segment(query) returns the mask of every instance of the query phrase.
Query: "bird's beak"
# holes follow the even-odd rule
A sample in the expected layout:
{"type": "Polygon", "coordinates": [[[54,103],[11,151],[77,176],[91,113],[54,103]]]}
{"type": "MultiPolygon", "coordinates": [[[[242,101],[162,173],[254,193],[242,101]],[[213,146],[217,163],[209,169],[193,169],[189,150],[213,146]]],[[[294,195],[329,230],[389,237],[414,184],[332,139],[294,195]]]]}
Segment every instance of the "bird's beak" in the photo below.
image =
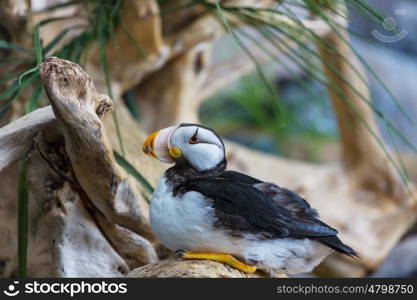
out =
{"type": "Polygon", "coordinates": [[[173,127],[168,127],[164,129],[156,131],[149,135],[145,141],[143,145],[143,152],[160,160],[166,163],[174,163],[174,162],[169,152],[169,142],[171,135],[178,126],[171,126],[173,127]]]}

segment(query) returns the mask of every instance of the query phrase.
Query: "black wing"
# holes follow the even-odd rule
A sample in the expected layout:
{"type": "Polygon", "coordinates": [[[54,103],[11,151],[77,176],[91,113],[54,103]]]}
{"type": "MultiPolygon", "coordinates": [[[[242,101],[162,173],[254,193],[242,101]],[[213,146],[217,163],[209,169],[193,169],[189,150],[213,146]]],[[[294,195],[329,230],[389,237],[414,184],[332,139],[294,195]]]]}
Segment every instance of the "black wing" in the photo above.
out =
{"type": "Polygon", "coordinates": [[[232,181],[251,185],[273,200],[279,205],[285,207],[291,213],[293,217],[303,219],[307,221],[312,218],[313,222],[318,216],[316,210],[312,209],[308,202],[293,191],[280,187],[272,183],[267,182],[263,182],[253,177],[234,171],[226,171],[217,177],[232,181]]]}
{"type": "Polygon", "coordinates": [[[248,184],[237,182],[219,177],[193,180],[182,186],[181,191],[196,191],[204,195],[212,200],[218,221],[217,225],[230,229],[235,233],[246,233],[250,232],[272,237],[315,238],[336,235],[337,231],[318,220],[313,217],[306,219],[295,218],[290,211],[276,202],[256,188],[248,184]]]}
{"type": "Polygon", "coordinates": [[[294,217],[307,220],[312,218],[313,220],[319,216],[316,210],[312,209],[308,202],[293,191],[280,187],[272,183],[266,182],[262,182],[252,185],[256,188],[271,198],[280,205],[286,208],[291,212],[294,217]]]}
{"type": "Polygon", "coordinates": [[[216,177],[220,178],[225,179],[236,182],[243,183],[251,185],[262,183],[262,181],[248,175],[235,171],[228,170],[221,173],[221,174],[216,177]]]}
{"type": "MultiPolygon", "coordinates": [[[[278,186],[272,183],[264,182],[252,184],[252,185],[271,198],[280,205],[288,209],[294,218],[302,220],[306,222],[312,222],[319,223],[325,226],[329,226],[318,219],[318,213],[312,208],[307,201],[292,191],[278,186]]],[[[350,256],[357,256],[357,253],[351,248],[345,244],[335,235],[323,237],[316,237],[312,239],[325,245],[337,251],[350,256]]]]}

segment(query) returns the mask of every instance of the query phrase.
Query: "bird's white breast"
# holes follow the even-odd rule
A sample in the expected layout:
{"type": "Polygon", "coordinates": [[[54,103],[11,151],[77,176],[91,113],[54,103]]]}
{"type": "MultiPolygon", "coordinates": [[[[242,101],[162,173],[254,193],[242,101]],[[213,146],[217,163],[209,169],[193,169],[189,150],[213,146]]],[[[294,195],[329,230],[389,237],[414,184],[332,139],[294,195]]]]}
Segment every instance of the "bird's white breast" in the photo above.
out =
{"type": "Polygon", "coordinates": [[[174,251],[178,250],[199,251],[219,251],[219,245],[225,251],[231,251],[230,247],[237,246],[236,242],[228,238],[223,231],[212,227],[215,221],[214,210],[209,201],[201,194],[197,192],[188,192],[183,195],[174,196],[172,192],[172,188],[167,182],[164,175],[160,182],[152,197],[150,213],[150,220],[152,229],[156,235],[162,242],[166,246],[174,251]]]}

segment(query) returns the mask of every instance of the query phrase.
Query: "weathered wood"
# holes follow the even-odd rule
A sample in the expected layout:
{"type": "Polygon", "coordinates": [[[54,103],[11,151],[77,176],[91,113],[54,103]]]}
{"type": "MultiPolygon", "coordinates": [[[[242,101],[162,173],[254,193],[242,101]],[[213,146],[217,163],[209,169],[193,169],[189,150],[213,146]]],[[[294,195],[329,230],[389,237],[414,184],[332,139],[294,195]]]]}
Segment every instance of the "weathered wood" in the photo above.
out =
{"type": "Polygon", "coordinates": [[[243,273],[226,265],[211,261],[197,260],[169,260],[156,264],[151,264],[132,270],[126,277],[141,278],[258,278],[265,277],[265,274],[258,272],[251,274],[243,273]]]}
{"type": "Polygon", "coordinates": [[[141,125],[149,131],[175,124],[182,122],[198,122],[198,110],[200,103],[195,96],[200,89],[208,74],[208,67],[210,60],[210,44],[205,43],[192,48],[187,52],[179,56],[168,64],[164,69],[156,73],[145,81],[141,88],[137,90],[135,96],[138,100],[137,105],[142,114],[141,125]],[[169,86],[165,83],[169,81],[169,86]]]}
{"type": "MultiPolygon", "coordinates": [[[[148,215],[143,214],[137,193],[127,176],[114,161],[112,149],[109,145],[100,119],[112,110],[112,102],[108,97],[97,93],[91,79],[78,65],[56,58],[51,58],[42,63],[40,71],[57,120],[51,117],[51,107],[39,109],[26,119],[16,121],[11,128],[17,128],[26,133],[24,137],[26,147],[19,152],[20,157],[28,149],[33,148],[28,165],[28,176],[33,198],[46,211],[41,211],[35,221],[45,233],[41,241],[52,254],[52,259],[48,268],[53,276],[64,277],[79,277],[122,276],[131,269],[147,263],[156,262],[158,258],[152,244],[141,235],[154,240],[149,228],[148,215]],[[97,177],[101,177],[103,186],[93,185],[97,177]],[[91,257],[92,251],[96,254],[91,257]]],[[[147,203],[141,205],[147,209],[147,203]]]]}
{"type": "MultiPolygon", "coordinates": [[[[147,75],[162,67],[166,63],[170,56],[171,51],[163,39],[161,25],[161,18],[157,1],[153,0],[144,0],[140,1],[124,1],[121,10],[124,29],[120,26],[116,29],[114,39],[118,41],[116,45],[111,38],[106,45],[106,54],[108,61],[108,66],[115,95],[125,92],[133,86],[138,83],[147,75]],[[111,60],[118,63],[110,63],[111,60]],[[129,32],[128,36],[125,30],[129,32]]],[[[105,78],[101,68],[98,44],[96,44],[90,52],[87,58],[87,64],[86,69],[94,78],[100,92],[106,91],[106,87],[105,78]]]]}
{"type": "Polygon", "coordinates": [[[125,172],[115,162],[111,148],[108,142],[99,117],[112,110],[112,102],[108,97],[97,93],[90,77],[77,65],[67,61],[52,57],[45,61],[40,68],[41,76],[44,83],[46,92],[50,100],[59,125],[63,132],[65,139],[65,145],[75,176],[85,192],[96,208],[107,218],[116,224],[121,225],[148,238],[153,238],[147,219],[146,203],[140,203],[125,172]]]}
{"type": "Polygon", "coordinates": [[[0,172],[5,168],[14,163],[18,160],[26,156],[33,146],[33,138],[41,131],[49,127],[55,119],[55,117],[50,106],[48,106],[26,115],[19,119],[1,128],[0,133],[0,172]]]}
{"type": "MultiPolygon", "coordinates": [[[[37,231],[37,242],[29,245],[29,250],[32,251],[41,245],[45,250],[39,254],[42,259],[47,261],[47,265],[42,268],[50,271],[43,276],[64,277],[119,277],[130,271],[123,259],[112,246],[97,226],[80,194],[74,187],[74,179],[66,161],[62,161],[62,145],[55,139],[49,141],[41,133],[36,139],[36,149],[32,152],[28,161],[28,179],[31,189],[32,201],[41,208],[37,214],[36,225],[37,231]],[[39,237],[39,231],[44,234],[39,237]],[[48,143],[53,142],[55,147],[48,143]]],[[[29,276],[38,275],[33,270],[34,258],[29,256],[29,276]]]]}

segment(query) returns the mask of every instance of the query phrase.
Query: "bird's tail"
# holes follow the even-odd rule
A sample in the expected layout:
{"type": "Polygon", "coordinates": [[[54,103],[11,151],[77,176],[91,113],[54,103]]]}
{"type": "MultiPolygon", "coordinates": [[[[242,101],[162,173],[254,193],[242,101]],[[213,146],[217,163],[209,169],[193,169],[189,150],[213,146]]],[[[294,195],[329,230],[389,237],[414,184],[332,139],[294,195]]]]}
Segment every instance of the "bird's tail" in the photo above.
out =
{"type": "Polygon", "coordinates": [[[331,236],[321,237],[315,239],[316,241],[325,245],[336,251],[349,256],[354,257],[359,257],[358,253],[350,247],[345,244],[335,235],[331,236]]]}

